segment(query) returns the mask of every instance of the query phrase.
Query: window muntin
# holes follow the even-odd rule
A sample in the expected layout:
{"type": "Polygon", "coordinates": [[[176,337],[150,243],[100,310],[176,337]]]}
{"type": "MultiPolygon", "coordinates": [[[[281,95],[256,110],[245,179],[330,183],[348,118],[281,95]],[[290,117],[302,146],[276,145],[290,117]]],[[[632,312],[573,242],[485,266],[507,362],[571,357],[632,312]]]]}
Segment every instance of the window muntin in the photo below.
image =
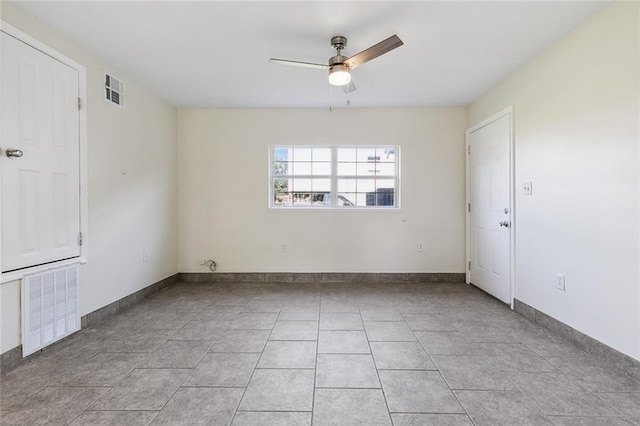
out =
{"type": "Polygon", "coordinates": [[[276,146],[271,148],[270,165],[270,207],[275,208],[299,207],[304,208],[397,208],[399,204],[399,146],[276,146]]]}

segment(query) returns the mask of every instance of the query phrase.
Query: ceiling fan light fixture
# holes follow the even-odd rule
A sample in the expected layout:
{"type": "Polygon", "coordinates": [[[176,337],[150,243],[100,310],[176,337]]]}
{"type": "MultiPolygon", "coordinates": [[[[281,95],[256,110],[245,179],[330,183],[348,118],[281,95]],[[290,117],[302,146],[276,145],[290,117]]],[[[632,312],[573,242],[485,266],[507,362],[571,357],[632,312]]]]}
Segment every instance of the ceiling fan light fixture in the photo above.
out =
{"type": "Polygon", "coordinates": [[[349,67],[345,64],[335,64],[330,67],[329,72],[329,84],[336,86],[343,86],[347,84],[351,81],[351,77],[349,71],[349,67]]]}

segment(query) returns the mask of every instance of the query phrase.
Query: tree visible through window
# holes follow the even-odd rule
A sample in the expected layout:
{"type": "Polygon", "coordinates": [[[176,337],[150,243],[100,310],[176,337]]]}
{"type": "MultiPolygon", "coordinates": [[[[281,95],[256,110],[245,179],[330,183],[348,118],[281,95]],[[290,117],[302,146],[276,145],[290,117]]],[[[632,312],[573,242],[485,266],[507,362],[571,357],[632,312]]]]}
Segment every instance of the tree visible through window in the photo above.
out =
{"type": "Polygon", "coordinates": [[[391,208],[398,207],[399,169],[399,147],[395,146],[277,146],[271,148],[270,166],[270,179],[271,185],[270,206],[274,208],[299,207],[339,208],[368,207],[372,208],[381,207],[391,208]]]}

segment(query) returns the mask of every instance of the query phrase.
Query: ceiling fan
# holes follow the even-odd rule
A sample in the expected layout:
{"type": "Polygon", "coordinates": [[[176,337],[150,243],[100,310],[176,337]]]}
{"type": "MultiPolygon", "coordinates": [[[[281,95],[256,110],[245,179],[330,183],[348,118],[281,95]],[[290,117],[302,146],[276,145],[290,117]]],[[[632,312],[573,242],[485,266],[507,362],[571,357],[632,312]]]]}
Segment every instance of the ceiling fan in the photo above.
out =
{"type": "Polygon", "coordinates": [[[287,65],[318,69],[329,69],[329,84],[336,86],[342,86],[346,94],[357,89],[351,80],[351,76],[350,71],[404,44],[402,40],[396,35],[394,35],[348,58],[342,55],[342,50],[347,46],[347,38],[343,36],[335,36],[331,38],[331,47],[337,51],[336,55],[330,58],[327,65],[321,64],[281,59],[274,58],[270,58],[269,62],[287,65]]]}

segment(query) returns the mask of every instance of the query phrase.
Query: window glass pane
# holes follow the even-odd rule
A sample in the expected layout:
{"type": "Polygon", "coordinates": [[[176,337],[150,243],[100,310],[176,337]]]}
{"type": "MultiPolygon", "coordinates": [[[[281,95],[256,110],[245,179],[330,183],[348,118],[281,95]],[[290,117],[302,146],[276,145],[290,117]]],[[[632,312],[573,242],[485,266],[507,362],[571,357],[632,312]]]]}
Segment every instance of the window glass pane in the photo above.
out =
{"type": "Polygon", "coordinates": [[[371,179],[358,179],[357,182],[357,192],[374,192],[375,190],[375,180],[371,179]]]}
{"type": "Polygon", "coordinates": [[[361,207],[365,207],[367,206],[367,202],[366,194],[364,193],[357,193],[355,202],[356,206],[361,207]]]}
{"type": "Polygon", "coordinates": [[[331,188],[331,179],[313,179],[312,184],[312,190],[315,192],[323,191],[324,192],[330,192],[331,188]]]}
{"type": "Polygon", "coordinates": [[[339,193],[337,201],[337,206],[344,207],[350,207],[355,206],[355,202],[353,201],[357,198],[355,193],[339,193]]]}
{"type": "Polygon", "coordinates": [[[286,175],[291,173],[291,167],[289,162],[274,162],[273,165],[273,174],[276,175],[286,175]]]}
{"type": "Polygon", "coordinates": [[[363,162],[376,161],[377,157],[376,156],[376,152],[375,148],[358,148],[357,151],[357,161],[359,162],[363,162]]]}
{"type": "Polygon", "coordinates": [[[306,192],[310,192],[312,188],[311,189],[311,184],[312,180],[310,179],[292,179],[293,184],[291,189],[292,191],[297,193],[302,191],[306,192]]]}
{"type": "Polygon", "coordinates": [[[293,167],[291,168],[293,169],[292,174],[295,175],[311,175],[311,162],[295,162],[291,163],[293,167]]]}
{"type": "Polygon", "coordinates": [[[357,174],[356,167],[356,163],[350,162],[346,162],[348,163],[338,163],[337,166],[338,170],[337,174],[340,176],[356,176],[357,174]]]}
{"type": "Polygon", "coordinates": [[[295,192],[292,194],[293,200],[293,205],[296,206],[302,207],[311,205],[311,193],[309,192],[295,192]]]}
{"type": "Polygon", "coordinates": [[[376,182],[376,190],[385,189],[393,189],[395,186],[395,179],[377,179],[376,182]]]}
{"type": "Polygon", "coordinates": [[[379,161],[384,162],[395,162],[395,148],[391,148],[387,147],[385,148],[376,148],[376,156],[379,157],[379,161]]]}
{"type": "Polygon", "coordinates": [[[312,151],[313,161],[316,162],[331,162],[331,149],[329,148],[313,148],[312,151]]]}
{"type": "Polygon", "coordinates": [[[324,175],[326,176],[331,175],[331,163],[329,162],[313,162],[312,165],[312,174],[315,175],[324,175]]]}
{"type": "Polygon", "coordinates": [[[338,199],[337,206],[345,206],[352,207],[356,205],[355,200],[357,195],[353,192],[339,192],[338,195],[338,199]]]}
{"type": "Polygon", "coordinates": [[[288,185],[289,181],[288,179],[275,179],[273,185],[273,198],[274,205],[291,205],[291,197],[289,193],[289,189],[288,185]]]}
{"type": "Polygon", "coordinates": [[[339,179],[338,182],[338,192],[356,192],[356,180],[354,179],[339,179]]]}
{"type": "Polygon", "coordinates": [[[279,147],[275,147],[274,150],[273,157],[274,161],[290,161],[291,159],[291,154],[290,156],[291,149],[287,148],[279,147]]]}
{"type": "Polygon", "coordinates": [[[337,151],[337,161],[340,162],[355,162],[356,160],[356,148],[338,148],[337,151]]]}
{"type": "Polygon", "coordinates": [[[331,206],[331,200],[330,193],[328,192],[319,192],[321,193],[314,192],[311,196],[311,205],[318,206],[331,206]]]}
{"type": "Polygon", "coordinates": [[[395,174],[395,163],[378,163],[377,166],[377,175],[390,176],[394,176],[395,174]]]}
{"type": "Polygon", "coordinates": [[[377,168],[377,163],[358,163],[357,166],[357,176],[375,176],[377,168]]]}
{"type": "Polygon", "coordinates": [[[311,161],[311,152],[312,152],[311,148],[301,148],[297,147],[293,149],[293,161],[311,161]]]}

